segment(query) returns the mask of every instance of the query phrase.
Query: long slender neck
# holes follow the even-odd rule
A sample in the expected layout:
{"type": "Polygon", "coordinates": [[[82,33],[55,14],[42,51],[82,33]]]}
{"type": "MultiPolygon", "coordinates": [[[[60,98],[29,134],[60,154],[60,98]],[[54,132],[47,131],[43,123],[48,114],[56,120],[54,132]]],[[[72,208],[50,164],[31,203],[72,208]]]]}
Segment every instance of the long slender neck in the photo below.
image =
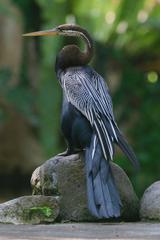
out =
{"type": "Polygon", "coordinates": [[[93,56],[93,50],[94,52],[93,46],[93,42],[91,38],[86,30],[76,26],[73,26],[73,28],[71,30],[69,29],[67,34],[71,36],[78,37],[82,38],[84,40],[85,44],[85,46],[84,51],[81,51],[78,46],[74,45],[68,45],[63,48],[60,52],[57,58],[56,63],[56,72],[60,67],[60,69],[64,69],[68,67],[77,66],[83,66],[88,64],[91,60],[93,56]]]}
{"type": "Polygon", "coordinates": [[[94,49],[93,48],[93,42],[90,36],[86,30],[82,29],[81,30],[80,32],[79,30],[79,35],[85,42],[85,49],[83,53],[82,51],[83,57],[84,62],[86,62],[86,64],[90,62],[93,56],[94,49]]]}

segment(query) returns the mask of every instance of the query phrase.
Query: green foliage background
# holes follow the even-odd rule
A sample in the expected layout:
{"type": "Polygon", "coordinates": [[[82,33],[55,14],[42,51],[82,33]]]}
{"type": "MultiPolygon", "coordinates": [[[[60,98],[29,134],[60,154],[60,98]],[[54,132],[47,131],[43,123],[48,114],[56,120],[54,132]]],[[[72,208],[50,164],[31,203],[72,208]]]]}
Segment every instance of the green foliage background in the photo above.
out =
{"type": "MultiPolygon", "coordinates": [[[[116,159],[126,170],[132,178],[138,192],[142,193],[147,186],[159,178],[160,165],[159,161],[160,149],[160,82],[159,74],[160,72],[160,36],[159,32],[160,28],[160,2],[157,0],[142,0],[138,1],[124,0],[75,0],[12,0],[21,10],[23,14],[24,24],[24,32],[35,31],[41,29],[48,29],[63,23],[75,21],[76,23],[81,25],[90,32],[95,41],[96,53],[92,65],[108,82],[112,81],[109,72],[115,73],[118,77],[118,87],[112,93],[115,112],[117,121],[128,137],[141,163],[141,170],[135,177],[135,172],[131,169],[129,164],[122,154],[117,154],[116,159]]],[[[61,90],[55,75],[53,67],[57,53],[65,43],[65,38],[46,38],[34,39],[37,53],[38,73],[38,83],[36,89],[36,93],[31,90],[27,72],[28,56],[25,50],[29,39],[24,39],[24,43],[23,60],[21,68],[21,81],[20,86],[11,92],[5,88],[5,94],[14,103],[15,107],[23,110],[24,116],[38,123],[38,138],[41,142],[47,158],[65,149],[64,148],[64,141],[60,131],[60,120],[61,90]],[[33,111],[33,103],[36,110],[37,111],[33,111]]],[[[0,78],[9,78],[9,72],[1,71],[0,78]]]]}

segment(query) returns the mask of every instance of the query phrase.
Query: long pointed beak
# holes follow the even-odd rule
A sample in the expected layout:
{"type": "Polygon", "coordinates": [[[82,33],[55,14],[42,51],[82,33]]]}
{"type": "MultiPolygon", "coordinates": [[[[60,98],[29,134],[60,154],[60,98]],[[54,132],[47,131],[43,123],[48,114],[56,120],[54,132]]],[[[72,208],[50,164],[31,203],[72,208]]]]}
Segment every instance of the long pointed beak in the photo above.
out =
{"type": "Polygon", "coordinates": [[[52,36],[59,35],[59,33],[57,29],[49,29],[51,30],[47,30],[34,32],[24,34],[21,36],[26,36],[24,37],[29,36],[52,36]]]}

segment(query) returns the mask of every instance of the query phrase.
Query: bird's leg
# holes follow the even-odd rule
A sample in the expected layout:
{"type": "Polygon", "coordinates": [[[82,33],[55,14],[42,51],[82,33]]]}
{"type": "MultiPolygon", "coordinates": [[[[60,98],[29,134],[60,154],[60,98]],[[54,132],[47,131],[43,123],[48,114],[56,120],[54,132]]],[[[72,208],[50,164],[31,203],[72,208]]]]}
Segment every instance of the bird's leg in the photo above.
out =
{"type": "Polygon", "coordinates": [[[58,154],[58,156],[67,156],[72,154],[72,153],[68,147],[64,152],[58,154]]]}
{"type": "Polygon", "coordinates": [[[63,152],[58,154],[58,156],[67,156],[81,152],[82,150],[77,149],[73,149],[73,147],[69,146],[68,146],[66,150],[66,151],[63,152]]]}

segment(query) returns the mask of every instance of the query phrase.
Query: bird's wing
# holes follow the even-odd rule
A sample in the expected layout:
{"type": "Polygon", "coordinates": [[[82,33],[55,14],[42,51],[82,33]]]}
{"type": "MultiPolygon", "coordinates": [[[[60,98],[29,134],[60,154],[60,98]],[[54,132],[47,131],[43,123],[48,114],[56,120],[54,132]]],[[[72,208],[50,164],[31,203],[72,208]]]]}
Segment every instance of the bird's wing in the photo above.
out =
{"type": "MultiPolygon", "coordinates": [[[[60,80],[64,93],[66,96],[68,101],[78,109],[89,121],[91,125],[95,130],[101,145],[104,156],[107,159],[113,159],[114,150],[113,146],[113,142],[116,142],[127,156],[131,160],[134,165],[138,165],[136,156],[131,148],[125,140],[123,136],[120,132],[114,119],[112,104],[111,98],[109,94],[108,89],[102,77],[91,68],[80,67],[74,68],[68,68],[67,71],[63,72],[59,75],[60,80]]],[[[94,155],[94,148],[93,153],[94,155]]]]}
{"type": "MultiPolygon", "coordinates": [[[[78,109],[89,121],[92,127],[94,127],[101,145],[105,158],[108,159],[108,158],[113,159],[113,142],[116,138],[116,134],[114,130],[112,122],[113,118],[112,108],[111,101],[109,94],[103,95],[106,94],[102,91],[102,87],[100,86],[101,82],[97,80],[97,87],[90,77],[90,75],[86,71],[81,68],[71,68],[64,73],[60,75],[62,87],[66,96],[68,101],[78,109]]],[[[94,154],[94,148],[93,151],[94,154]]]]}
{"type": "Polygon", "coordinates": [[[92,69],[91,73],[91,77],[89,78],[91,83],[92,83],[100,95],[104,105],[108,108],[107,109],[105,109],[105,113],[107,110],[107,114],[111,117],[110,118],[114,120],[114,118],[112,102],[109,92],[108,86],[107,85],[103,79],[97,72],[92,69]]]}

